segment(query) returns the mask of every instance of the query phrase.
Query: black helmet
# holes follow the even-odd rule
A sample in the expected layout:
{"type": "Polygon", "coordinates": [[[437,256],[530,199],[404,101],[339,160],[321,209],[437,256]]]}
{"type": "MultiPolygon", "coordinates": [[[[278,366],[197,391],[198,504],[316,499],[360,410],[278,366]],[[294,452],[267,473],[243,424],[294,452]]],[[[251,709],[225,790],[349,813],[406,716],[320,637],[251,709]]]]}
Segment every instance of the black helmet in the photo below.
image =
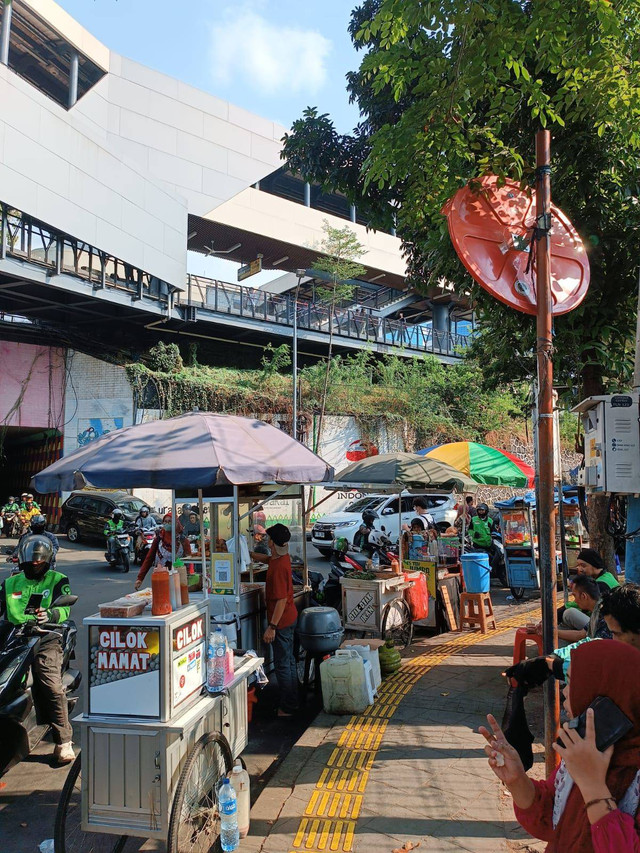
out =
{"type": "Polygon", "coordinates": [[[482,518],[488,516],[489,512],[489,506],[485,503],[481,503],[476,508],[478,515],[482,518]]]}
{"type": "Polygon", "coordinates": [[[38,514],[33,517],[30,522],[30,529],[33,534],[40,534],[44,533],[46,526],[46,519],[42,514],[38,514]]]}
{"type": "Polygon", "coordinates": [[[48,538],[42,535],[28,535],[21,543],[18,548],[18,563],[20,568],[30,580],[36,579],[44,575],[49,568],[54,555],[52,543],[48,538]]]}
{"type": "Polygon", "coordinates": [[[372,510],[365,510],[362,514],[362,518],[364,523],[368,525],[372,525],[374,521],[378,519],[379,517],[376,511],[372,510]]]}
{"type": "Polygon", "coordinates": [[[116,519],[120,518],[124,515],[123,514],[122,510],[117,507],[115,508],[114,508],[111,514],[112,518],[116,519]]]}

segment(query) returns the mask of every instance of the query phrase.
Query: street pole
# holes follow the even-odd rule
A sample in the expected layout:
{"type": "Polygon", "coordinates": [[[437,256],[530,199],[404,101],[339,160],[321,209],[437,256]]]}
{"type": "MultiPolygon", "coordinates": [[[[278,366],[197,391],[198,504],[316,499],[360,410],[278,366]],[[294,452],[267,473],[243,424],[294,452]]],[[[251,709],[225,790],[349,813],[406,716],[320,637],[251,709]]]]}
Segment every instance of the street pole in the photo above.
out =
{"type": "MultiPolygon", "coordinates": [[[[640,535],[627,540],[625,551],[625,578],[626,582],[640,583],[640,535]]],[[[636,398],[640,393],[640,273],[639,271],[635,350],[635,355],[633,381],[633,391],[636,398]]],[[[627,533],[632,533],[640,528],[640,497],[636,495],[629,495],[627,511],[627,533]]]]}
{"type": "MultiPolygon", "coordinates": [[[[548,129],[536,132],[536,229],[535,233],[537,312],[537,364],[538,398],[537,412],[538,420],[537,438],[538,476],[538,541],[542,599],[543,651],[548,656],[557,646],[557,611],[554,512],[554,457],[552,308],[550,280],[550,238],[551,218],[550,145],[551,137],[548,129]]],[[[545,714],[545,749],[547,774],[551,774],[557,763],[557,754],[552,748],[559,725],[559,697],[556,679],[550,678],[544,684],[545,714]]]]}
{"type": "Polygon", "coordinates": [[[292,365],[293,374],[292,381],[293,398],[292,403],[292,437],[298,439],[298,431],[297,427],[298,415],[298,373],[297,364],[298,346],[297,311],[299,292],[302,278],[307,274],[305,269],[296,269],[297,283],[294,303],[293,316],[292,365]]]}

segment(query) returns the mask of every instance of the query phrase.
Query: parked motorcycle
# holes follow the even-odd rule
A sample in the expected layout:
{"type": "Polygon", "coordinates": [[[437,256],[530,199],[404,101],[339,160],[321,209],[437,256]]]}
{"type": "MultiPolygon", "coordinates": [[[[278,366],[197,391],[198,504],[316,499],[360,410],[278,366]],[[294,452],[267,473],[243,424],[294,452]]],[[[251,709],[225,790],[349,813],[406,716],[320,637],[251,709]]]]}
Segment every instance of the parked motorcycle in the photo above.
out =
{"type": "Polygon", "coordinates": [[[114,542],[113,552],[105,551],[105,558],[111,568],[120,568],[123,573],[128,573],[130,569],[131,554],[133,549],[133,533],[136,528],[132,525],[127,525],[124,529],[113,534],[114,542]]]}
{"type": "MultiPolygon", "coordinates": [[[[70,661],[74,659],[77,636],[76,624],[70,620],[55,626],[43,627],[30,623],[15,625],[6,621],[0,622],[0,776],[29,755],[46,735],[50,727],[48,723],[39,723],[31,689],[30,668],[41,641],[47,634],[56,633],[62,636],[63,654],[62,679],[70,716],[78,698],[73,694],[81,682],[81,672],[70,667],[70,661]]],[[[74,594],[56,598],[53,607],[71,607],[79,600],[74,594]]]]}
{"type": "Polygon", "coordinates": [[[135,545],[134,550],[134,562],[139,565],[143,562],[154,540],[156,534],[156,530],[147,528],[143,529],[136,527],[133,532],[135,545]]]}

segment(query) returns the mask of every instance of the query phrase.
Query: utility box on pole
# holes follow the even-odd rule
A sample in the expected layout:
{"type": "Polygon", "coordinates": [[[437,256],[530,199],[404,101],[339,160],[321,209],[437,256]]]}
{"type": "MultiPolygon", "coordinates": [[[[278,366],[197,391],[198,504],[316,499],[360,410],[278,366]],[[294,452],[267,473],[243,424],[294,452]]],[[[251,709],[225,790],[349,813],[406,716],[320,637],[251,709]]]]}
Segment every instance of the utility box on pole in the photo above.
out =
{"type": "Polygon", "coordinates": [[[580,414],[584,433],[584,485],[588,493],[611,493],[632,495],[640,493],[640,428],[638,395],[618,394],[589,397],[571,410],[580,414]]]}

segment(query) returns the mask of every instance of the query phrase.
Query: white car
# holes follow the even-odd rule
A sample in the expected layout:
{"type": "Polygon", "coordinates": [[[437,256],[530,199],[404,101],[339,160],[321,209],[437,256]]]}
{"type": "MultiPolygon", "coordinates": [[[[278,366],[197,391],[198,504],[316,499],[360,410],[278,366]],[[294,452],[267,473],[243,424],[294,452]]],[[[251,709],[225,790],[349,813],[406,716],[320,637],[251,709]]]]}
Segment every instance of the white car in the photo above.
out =
{"type": "Polygon", "coordinates": [[[324,556],[330,556],[332,540],[337,537],[345,537],[352,546],[355,534],[362,522],[362,513],[366,510],[374,510],[379,516],[374,525],[378,530],[383,528],[393,543],[398,540],[399,524],[409,523],[416,515],[412,503],[417,496],[426,499],[428,510],[439,529],[444,530],[455,522],[456,516],[455,504],[456,500],[454,494],[412,494],[402,496],[402,518],[400,523],[398,515],[398,495],[368,495],[358,499],[339,512],[335,512],[319,518],[312,527],[311,542],[324,556]]]}

